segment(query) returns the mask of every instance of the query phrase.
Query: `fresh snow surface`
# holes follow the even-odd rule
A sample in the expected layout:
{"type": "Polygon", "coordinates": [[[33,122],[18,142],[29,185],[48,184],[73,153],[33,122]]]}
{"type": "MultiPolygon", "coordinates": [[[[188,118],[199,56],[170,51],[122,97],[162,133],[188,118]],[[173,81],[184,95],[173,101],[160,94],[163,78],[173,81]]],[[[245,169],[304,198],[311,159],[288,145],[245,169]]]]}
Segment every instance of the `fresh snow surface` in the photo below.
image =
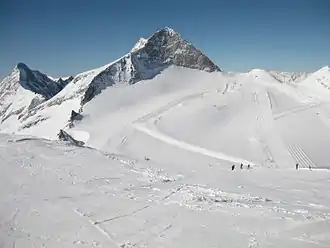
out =
{"type": "Polygon", "coordinates": [[[74,138],[85,142],[87,147],[74,147],[67,143],[31,137],[0,134],[0,247],[116,247],[120,248],[165,247],[238,247],[254,248],[259,247],[330,247],[330,196],[328,192],[330,185],[330,153],[330,90],[322,85],[329,83],[330,73],[326,67],[298,82],[282,83],[267,71],[254,70],[246,74],[207,72],[176,67],[170,67],[151,80],[142,81],[133,85],[118,84],[104,90],[82,108],[83,120],[73,122],[73,128],[66,126],[72,109],[78,112],[82,92],[101,68],[78,75],[56,96],[43,104],[35,118],[49,117],[40,124],[24,130],[26,134],[53,138],[62,127],[74,138]],[[295,163],[299,163],[299,170],[295,169],[295,163]],[[231,170],[233,163],[237,168],[231,170]],[[240,169],[240,162],[245,165],[240,169]]]}
{"type": "MultiPolygon", "coordinates": [[[[150,160],[141,159],[124,155],[104,153],[90,148],[79,148],[60,142],[0,134],[0,177],[0,247],[6,248],[47,247],[104,247],[108,248],[137,247],[169,247],[173,248],[192,247],[281,247],[299,248],[330,247],[330,196],[328,192],[330,185],[328,170],[307,170],[256,168],[232,171],[219,160],[211,160],[196,152],[182,151],[174,146],[171,154],[165,144],[156,157],[149,151],[150,160]],[[158,158],[162,155],[178,163],[161,163],[158,158]]],[[[150,138],[149,142],[139,144],[147,147],[158,144],[150,138]]]]}

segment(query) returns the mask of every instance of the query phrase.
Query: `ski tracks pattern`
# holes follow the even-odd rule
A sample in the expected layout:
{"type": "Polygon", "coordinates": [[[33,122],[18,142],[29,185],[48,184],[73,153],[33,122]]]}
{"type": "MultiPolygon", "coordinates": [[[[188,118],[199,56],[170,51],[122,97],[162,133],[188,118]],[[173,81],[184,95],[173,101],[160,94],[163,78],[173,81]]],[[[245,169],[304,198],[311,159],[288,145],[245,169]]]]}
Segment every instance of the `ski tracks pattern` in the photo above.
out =
{"type": "MultiPolygon", "coordinates": [[[[265,126],[264,121],[264,117],[262,114],[258,114],[257,116],[256,114],[256,127],[259,138],[260,144],[261,144],[261,148],[263,152],[265,155],[265,161],[264,163],[270,167],[274,167],[277,165],[276,164],[274,160],[273,155],[264,134],[268,132],[270,130],[263,130],[263,129],[265,126]]],[[[254,105],[260,105],[260,102],[258,92],[254,92],[252,96],[252,101],[254,105]]],[[[262,111],[258,111],[261,113],[262,113],[262,111]]],[[[267,95],[268,97],[270,96],[268,95],[267,95]]]]}
{"type": "Polygon", "coordinates": [[[300,167],[305,168],[317,168],[317,167],[307,154],[306,154],[302,148],[297,145],[293,144],[288,146],[288,150],[291,155],[300,166],[300,167]]]}

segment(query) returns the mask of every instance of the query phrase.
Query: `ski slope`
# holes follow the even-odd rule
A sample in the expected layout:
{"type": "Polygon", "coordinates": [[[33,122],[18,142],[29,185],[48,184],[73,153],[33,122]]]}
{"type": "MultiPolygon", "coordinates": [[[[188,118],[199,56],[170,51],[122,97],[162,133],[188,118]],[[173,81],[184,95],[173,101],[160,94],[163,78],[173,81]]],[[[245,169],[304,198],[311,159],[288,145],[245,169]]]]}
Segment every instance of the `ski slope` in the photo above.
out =
{"type": "MultiPolygon", "coordinates": [[[[74,128],[66,130],[75,138],[84,141],[89,146],[110,152],[115,152],[137,157],[151,156],[158,162],[163,164],[171,160],[158,153],[168,154],[193,153],[211,160],[216,159],[223,162],[223,166],[227,168],[233,163],[251,164],[255,167],[280,168],[291,168],[298,162],[302,167],[329,168],[330,155],[325,148],[330,147],[329,119],[330,115],[329,98],[315,98],[305,90],[305,84],[282,84],[262,70],[255,70],[247,74],[227,75],[223,73],[209,73],[172,66],[154,79],[141,82],[132,86],[126,85],[109,88],[91,102],[84,106],[82,121],[75,123],[74,128]]],[[[186,159],[184,154],[178,163],[185,163],[186,159]]],[[[323,95],[330,96],[329,92],[324,90],[323,95]]]]}
{"type": "MultiPolygon", "coordinates": [[[[177,67],[170,67],[154,78],[132,85],[122,84],[107,88],[85,105],[82,110],[83,120],[73,122],[73,127],[64,129],[73,137],[86,143],[86,147],[76,147],[67,143],[38,138],[37,135],[49,137],[66,123],[64,114],[79,107],[79,99],[73,96],[57,108],[44,108],[51,121],[27,130],[32,136],[20,136],[0,134],[0,247],[113,247],[117,248],[168,247],[238,247],[304,247],[330,247],[330,197],[327,193],[330,186],[329,174],[330,120],[330,90],[321,85],[315,85],[315,75],[308,76],[301,82],[282,83],[262,70],[254,70],[245,74],[210,73],[177,67]],[[295,169],[295,163],[299,163],[299,170],[295,169]],[[231,170],[233,163],[237,168],[231,170]]],[[[65,99],[71,91],[69,87],[80,87],[80,85],[69,85],[56,97],[65,99]]],[[[322,82],[326,82],[325,70],[321,70],[322,82]]]]}

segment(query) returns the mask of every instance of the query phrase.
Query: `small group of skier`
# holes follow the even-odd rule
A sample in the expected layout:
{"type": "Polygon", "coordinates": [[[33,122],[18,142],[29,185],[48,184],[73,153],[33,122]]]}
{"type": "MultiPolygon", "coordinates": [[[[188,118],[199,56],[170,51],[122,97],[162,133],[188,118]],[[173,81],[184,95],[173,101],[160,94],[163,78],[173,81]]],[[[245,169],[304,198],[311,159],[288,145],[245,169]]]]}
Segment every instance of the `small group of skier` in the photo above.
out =
{"type": "MultiPolygon", "coordinates": [[[[235,170],[235,164],[233,164],[231,169],[233,170],[231,171],[235,170]]],[[[240,164],[240,169],[243,169],[243,163],[240,164]]],[[[250,169],[250,164],[248,164],[247,167],[247,169],[250,169]]]]}
{"type": "MultiPolygon", "coordinates": [[[[298,162],[297,164],[296,162],[296,170],[298,170],[299,166],[298,162]]],[[[312,169],[311,165],[308,166],[309,170],[311,170],[312,169]]]]}
{"type": "MultiPolygon", "coordinates": [[[[232,171],[235,170],[235,164],[233,164],[231,168],[232,171]]],[[[296,170],[300,169],[299,168],[299,164],[297,162],[296,164],[296,170]]],[[[240,169],[243,169],[243,163],[240,164],[240,169]]],[[[251,167],[249,163],[247,166],[247,169],[250,169],[251,167]]],[[[312,169],[311,165],[308,166],[309,170],[313,170],[312,169]]]]}

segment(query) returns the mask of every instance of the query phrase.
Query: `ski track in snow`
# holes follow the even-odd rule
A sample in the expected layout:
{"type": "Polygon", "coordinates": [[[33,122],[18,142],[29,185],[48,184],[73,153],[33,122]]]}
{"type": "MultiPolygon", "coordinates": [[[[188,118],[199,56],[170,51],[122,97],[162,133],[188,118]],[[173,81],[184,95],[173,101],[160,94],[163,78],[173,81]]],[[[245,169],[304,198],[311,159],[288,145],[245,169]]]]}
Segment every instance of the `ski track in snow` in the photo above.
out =
{"type": "Polygon", "coordinates": [[[311,108],[315,108],[319,106],[319,104],[315,103],[311,103],[313,104],[308,104],[299,106],[293,109],[279,113],[274,116],[274,120],[278,120],[279,119],[287,116],[290,115],[294,114],[307,110],[311,108]]]}
{"type": "MultiPolygon", "coordinates": [[[[189,100],[192,100],[197,98],[202,97],[210,91],[204,91],[199,93],[193,94],[177,100],[171,102],[153,112],[143,116],[133,122],[132,126],[136,129],[164,142],[173,146],[193,152],[219,159],[231,162],[238,163],[249,164],[254,165],[254,162],[245,160],[240,158],[233,157],[229,155],[219,152],[214,151],[201,147],[195,145],[189,144],[183,141],[177,140],[174,138],[162,133],[157,130],[152,130],[147,128],[143,123],[146,123],[149,119],[158,117],[162,114],[172,109],[180,104],[189,100]]],[[[225,94],[228,90],[229,86],[227,82],[221,94],[225,94]]],[[[218,88],[216,91],[219,92],[218,88]]]]}
{"type": "MultiPolygon", "coordinates": [[[[205,91],[189,95],[171,102],[158,109],[139,118],[132,123],[132,127],[154,138],[176,147],[207,156],[230,162],[256,165],[256,163],[248,160],[231,156],[222,152],[218,152],[185,142],[174,138],[159,131],[156,126],[162,115],[183,103],[192,100],[205,96],[209,93],[209,89],[205,91]],[[146,123],[154,117],[153,127],[151,130],[146,123]]],[[[263,152],[266,158],[265,163],[268,167],[277,167],[276,162],[274,159],[272,152],[266,140],[264,140],[261,128],[263,120],[263,116],[259,114],[256,117],[256,127],[263,152]]],[[[274,121],[287,116],[320,106],[320,103],[312,103],[308,104],[302,104],[292,109],[273,114],[274,121]]],[[[301,149],[298,152],[289,146],[289,151],[293,158],[296,160],[308,161],[308,164],[315,168],[317,167],[301,149]],[[296,155],[299,153],[304,155],[296,155]]],[[[252,101],[257,109],[260,103],[258,92],[252,92],[252,101]]],[[[268,90],[265,92],[269,103],[270,109],[273,110],[274,98],[268,90]]],[[[222,94],[226,94],[230,86],[226,83],[221,93],[222,94]]],[[[120,147],[126,142],[127,138],[126,136],[121,142],[120,147]]],[[[234,90],[236,84],[231,86],[234,90]]],[[[215,92],[221,92],[218,88],[215,92]]],[[[233,118],[237,115],[239,111],[237,111],[233,118]]]]}
{"type": "Polygon", "coordinates": [[[145,133],[155,138],[174,146],[183,149],[204,155],[223,160],[231,162],[249,164],[253,165],[254,163],[253,162],[242,159],[229,156],[220,152],[213,151],[200,147],[192,145],[182,141],[177,140],[171,137],[154,130],[150,130],[141,124],[134,123],[133,127],[140,131],[145,133]]]}
{"type": "Polygon", "coordinates": [[[109,242],[108,247],[116,247],[120,248],[119,244],[117,244],[111,236],[110,234],[97,224],[86,217],[84,213],[81,212],[77,209],[73,209],[73,212],[83,219],[87,220],[90,225],[90,227],[94,228],[97,232],[105,237],[109,242]]]}

